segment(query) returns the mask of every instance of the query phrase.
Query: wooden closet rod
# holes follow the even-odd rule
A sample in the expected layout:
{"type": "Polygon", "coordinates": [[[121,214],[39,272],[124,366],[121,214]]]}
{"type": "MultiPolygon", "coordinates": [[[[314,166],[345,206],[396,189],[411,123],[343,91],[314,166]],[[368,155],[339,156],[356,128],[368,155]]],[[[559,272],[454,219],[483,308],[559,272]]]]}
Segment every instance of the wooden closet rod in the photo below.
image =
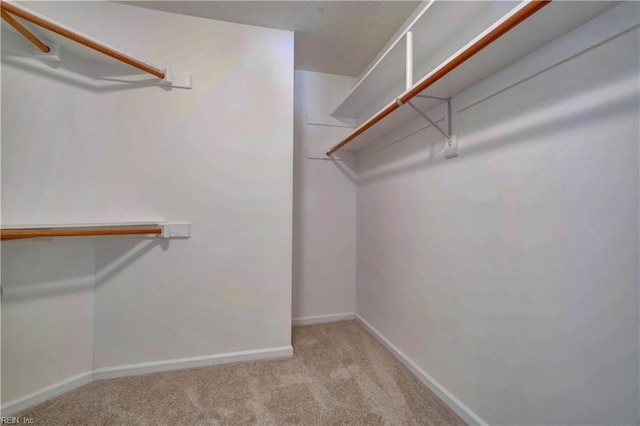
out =
{"type": "Polygon", "coordinates": [[[44,53],[48,53],[51,49],[33,34],[17,21],[6,12],[3,10],[1,10],[1,17],[21,34],[30,41],[44,53]]]}
{"type": "Polygon", "coordinates": [[[154,76],[160,79],[165,79],[165,74],[139,61],[128,57],[105,46],[99,44],[89,39],[28,12],[12,4],[1,1],[0,8],[5,11],[32,23],[76,42],[113,58],[154,76]]]}
{"type": "Polygon", "coordinates": [[[386,107],[364,123],[345,139],[330,149],[326,154],[330,156],[356,138],[404,104],[445,76],[480,51],[507,32],[548,4],[552,0],[533,0],[506,20],[452,59],[436,72],[424,80],[420,81],[398,98],[400,102],[394,102],[386,107]]]}
{"type": "Polygon", "coordinates": [[[0,240],[8,240],[43,237],[63,237],[86,236],[102,236],[125,235],[142,235],[161,234],[163,229],[156,227],[154,228],[122,229],[89,228],[75,229],[71,228],[67,229],[61,228],[57,229],[53,228],[31,229],[30,228],[12,229],[6,229],[0,230],[0,240]]]}

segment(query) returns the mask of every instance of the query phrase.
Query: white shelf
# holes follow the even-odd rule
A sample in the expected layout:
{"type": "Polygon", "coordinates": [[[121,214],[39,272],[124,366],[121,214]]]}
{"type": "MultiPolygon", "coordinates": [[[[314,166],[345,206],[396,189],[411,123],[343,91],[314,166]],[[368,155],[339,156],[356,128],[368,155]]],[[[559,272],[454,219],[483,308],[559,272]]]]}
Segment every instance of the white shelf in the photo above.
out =
{"type": "Polygon", "coordinates": [[[413,32],[414,56],[414,76],[420,76],[425,74],[517,5],[519,1],[501,1],[497,2],[479,1],[456,2],[434,1],[424,5],[420,15],[396,40],[372,68],[357,84],[331,115],[337,117],[360,118],[375,103],[379,109],[379,99],[395,97],[405,90],[405,56],[406,48],[404,36],[408,30],[413,32]],[[446,42],[446,52],[441,46],[446,42]]]}
{"type": "MultiPolygon", "coordinates": [[[[554,1],[518,25],[427,89],[422,94],[447,98],[453,97],[497,72],[617,5],[620,2],[568,2],[554,1]]],[[[386,106],[394,102],[404,91],[404,85],[397,92],[389,91],[389,87],[398,87],[397,81],[387,81],[384,85],[382,75],[390,73],[390,67],[395,66],[398,74],[398,80],[404,81],[404,62],[395,63],[382,61],[378,64],[384,68],[378,71],[372,70],[354,89],[336,110],[333,115],[350,114],[358,118],[358,122],[362,123],[386,106]],[[378,88],[374,90],[368,87],[374,80],[378,88]],[[372,100],[373,95],[381,97],[376,101],[372,100]],[[366,106],[375,103],[375,110],[366,106]]],[[[448,43],[448,56],[443,58],[444,52],[431,50],[428,55],[420,54],[422,70],[426,63],[429,67],[426,72],[414,72],[418,77],[426,76],[441,63],[445,62],[455,51],[454,47],[461,47],[501,18],[504,14],[478,31],[478,19],[485,24],[488,15],[494,15],[499,8],[494,8],[495,3],[487,6],[483,1],[485,7],[477,13],[478,18],[469,23],[464,35],[457,34],[454,43],[448,43]],[[434,56],[438,58],[438,64],[432,64],[434,56]],[[468,38],[470,32],[476,33],[474,37],[468,38]]],[[[407,106],[403,106],[346,145],[340,150],[349,151],[357,151],[398,127],[418,117],[417,113],[407,106]]],[[[418,28],[430,31],[422,20],[428,20],[430,8],[414,26],[414,59],[418,53],[419,40],[429,38],[418,33],[418,28]]],[[[440,101],[415,98],[411,101],[422,110],[426,111],[437,105],[440,101]]],[[[444,2],[439,5],[449,9],[449,14],[454,15],[453,9],[461,7],[461,2],[444,2]]],[[[439,19],[443,19],[445,11],[433,9],[438,13],[439,19]]],[[[389,58],[394,56],[392,47],[389,58]]],[[[510,11],[513,7],[513,3],[509,3],[510,11]]]]}

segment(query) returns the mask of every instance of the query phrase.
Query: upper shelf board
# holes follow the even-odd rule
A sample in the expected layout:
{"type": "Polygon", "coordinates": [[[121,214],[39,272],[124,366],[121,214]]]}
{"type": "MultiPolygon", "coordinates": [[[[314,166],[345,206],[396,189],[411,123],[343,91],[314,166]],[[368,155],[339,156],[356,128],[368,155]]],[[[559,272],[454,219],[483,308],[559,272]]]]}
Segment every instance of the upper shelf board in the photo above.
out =
{"type": "MultiPolygon", "coordinates": [[[[430,71],[521,3],[517,1],[503,1],[456,2],[436,1],[428,4],[423,12],[407,30],[413,31],[413,58],[416,80],[430,71]]],[[[554,1],[490,46],[486,50],[499,43],[500,49],[491,49],[490,55],[482,51],[468,62],[474,65],[464,67],[468,82],[475,82],[539,48],[545,44],[616,5],[618,2],[570,2],[554,1]],[[526,36],[517,37],[516,32],[526,36]],[[487,58],[479,61],[478,56],[487,58]]],[[[378,61],[372,69],[363,77],[340,105],[332,112],[331,116],[356,118],[361,122],[375,111],[370,110],[372,104],[385,98],[389,101],[404,92],[406,47],[404,35],[405,31],[378,61]]],[[[462,90],[453,82],[449,92],[456,94],[462,90]]],[[[448,75],[446,81],[453,81],[448,75]]],[[[377,103],[378,109],[384,105],[377,103]]]]}
{"type": "Polygon", "coordinates": [[[517,1],[492,2],[484,1],[466,1],[453,3],[440,1],[430,1],[423,4],[422,9],[414,19],[356,85],[341,104],[332,112],[331,116],[358,118],[366,108],[376,101],[393,87],[399,87],[398,94],[405,89],[404,85],[406,68],[405,64],[406,52],[405,34],[411,30],[413,34],[413,50],[414,72],[419,70],[418,64],[424,64],[435,51],[446,42],[451,45],[449,40],[456,34],[460,33],[473,21],[479,21],[476,17],[487,15],[490,22],[478,22],[481,27],[477,29],[476,33],[480,32],[494,21],[498,19],[515,6],[517,1]]]}
{"type": "MultiPolygon", "coordinates": [[[[621,2],[570,2],[554,1],[518,25],[427,89],[421,94],[446,98],[451,98],[502,69],[532,53],[543,46],[587,22],[621,2]]],[[[410,108],[403,106],[346,145],[341,149],[347,151],[357,151],[394,129],[414,119],[419,115],[410,108]]],[[[423,111],[427,111],[441,101],[414,98],[413,102],[423,111]]],[[[395,102],[395,98],[401,95],[403,91],[387,101],[386,105],[395,102]]]]}

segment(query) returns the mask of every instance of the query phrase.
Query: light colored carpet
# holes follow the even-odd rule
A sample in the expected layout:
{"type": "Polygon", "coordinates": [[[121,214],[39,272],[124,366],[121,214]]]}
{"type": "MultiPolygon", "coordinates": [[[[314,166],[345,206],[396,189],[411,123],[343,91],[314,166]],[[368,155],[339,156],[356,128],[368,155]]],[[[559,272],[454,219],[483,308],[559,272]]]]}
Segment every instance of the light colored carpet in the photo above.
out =
{"type": "Polygon", "coordinates": [[[124,378],[98,381],[48,401],[18,415],[35,419],[37,425],[237,425],[246,424],[269,425],[330,425],[341,424],[364,425],[452,425],[465,424],[450,409],[419,381],[354,320],[336,323],[293,328],[293,358],[176,371],[124,378]]]}

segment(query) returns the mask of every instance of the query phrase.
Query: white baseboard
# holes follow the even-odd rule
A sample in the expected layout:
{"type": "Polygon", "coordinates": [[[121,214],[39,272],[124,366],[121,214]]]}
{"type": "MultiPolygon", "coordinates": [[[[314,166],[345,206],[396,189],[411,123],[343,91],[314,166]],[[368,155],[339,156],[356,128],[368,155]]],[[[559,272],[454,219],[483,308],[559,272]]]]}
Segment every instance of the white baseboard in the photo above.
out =
{"type": "Polygon", "coordinates": [[[293,355],[293,350],[292,346],[279,347],[226,353],[222,354],[206,356],[194,357],[126,365],[110,367],[103,367],[95,369],[93,373],[93,380],[99,380],[123,377],[191,368],[220,365],[232,363],[289,357],[293,355]]]}
{"type": "Polygon", "coordinates": [[[424,384],[430,389],[464,421],[470,425],[488,425],[481,418],[459,400],[450,392],[428,374],[376,329],[360,316],[356,314],[356,320],[366,329],[424,384]]]}
{"type": "Polygon", "coordinates": [[[44,388],[34,393],[7,402],[2,405],[1,412],[2,416],[10,416],[46,401],[50,399],[68,392],[87,384],[92,381],[92,372],[90,371],[85,373],[79,374],[44,388]]]}
{"type": "Polygon", "coordinates": [[[309,325],[342,321],[351,320],[355,319],[355,313],[344,313],[342,314],[334,314],[317,316],[307,317],[292,319],[292,325],[296,326],[305,325],[309,325]]]}
{"type": "Polygon", "coordinates": [[[186,358],[121,366],[96,368],[92,371],[74,376],[54,384],[32,394],[2,404],[1,412],[2,416],[9,416],[32,407],[60,395],[97,380],[123,377],[190,368],[269,359],[289,357],[293,355],[292,345],[272,348],[226,353],[216,355],[186,358]]]}

